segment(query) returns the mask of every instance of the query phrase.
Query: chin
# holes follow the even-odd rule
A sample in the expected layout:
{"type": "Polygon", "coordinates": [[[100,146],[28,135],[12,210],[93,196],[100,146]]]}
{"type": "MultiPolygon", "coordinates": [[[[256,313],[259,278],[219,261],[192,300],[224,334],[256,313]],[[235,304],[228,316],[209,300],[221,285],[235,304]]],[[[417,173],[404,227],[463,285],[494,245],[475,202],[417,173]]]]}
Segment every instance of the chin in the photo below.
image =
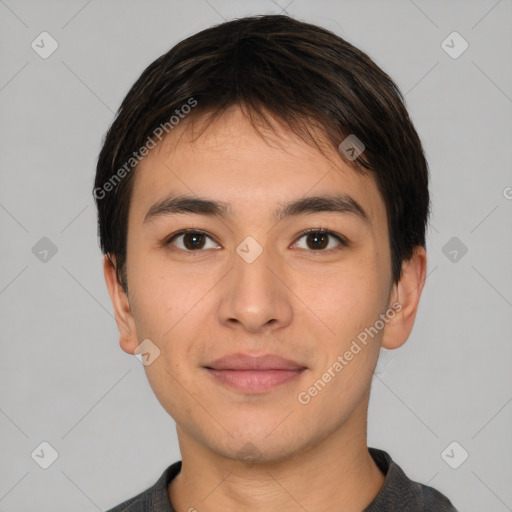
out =
{"type": "Polygon", "coordinates": [[[268,441],[267,439],[247,441],[238,441],[237,449],[233,450],[233,445],[225,450],[220,450],[218,453],[228,459],[235,460],[247,465],[268,464],[273,464],[285,461],[294,457],[299,451],[298,446],[287,444],[281,439],[278,446],[268,441]]]}
{"type": "Polygon", "coordinates": [[[307,450],[308,440],[303,438],[304,433],[294,432],[287,430],[285,436],[275,428],[280,422],[272,422],[272,426],[262,428],[257,430],[253,427],[250,431],[245,431],[239,428],[235,431],[231,429],[232,435],[226,434],[222,440],[206,439],[206,443],[211,449],[227,459],[240,461],[249,464],[255,464],[274,463],[284,461],[292,458],[301,452],[307,450]]]}

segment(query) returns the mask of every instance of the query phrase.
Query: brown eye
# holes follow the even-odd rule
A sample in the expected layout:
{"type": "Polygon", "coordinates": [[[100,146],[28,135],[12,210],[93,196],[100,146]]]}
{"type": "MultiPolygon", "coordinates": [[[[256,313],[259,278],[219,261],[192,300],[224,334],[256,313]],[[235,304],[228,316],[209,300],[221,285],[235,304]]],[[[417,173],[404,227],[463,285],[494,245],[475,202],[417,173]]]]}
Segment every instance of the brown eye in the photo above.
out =
{"type": "Polygon", "coordinates": [[[314,249],[324,249],[328,246],[329,240],[329,236],[324,233],[311,233],[306,236],[307,244],[309,248],[314,249]]]}
{"type": "Polygon", "coordinates": [[[323,251],[342,247],[348,245],[345,239],[341,235],[325,230],[315,229],[304,232],[300,237],[299,241],[295,244],[298,248],[315,251],[323,251]],[[298,242],[303,239],[305,239],[305,243],[298,242]]]}
{"type": "Polygon", "coordinates": [[[204,246],[205,242],[205,237],[201,234],[194,234],[188,233],[183,235],[183,244],[188,250],[200,249],[204,246]]]}
{"type": "Polygon", "coordinates": [[[173,236],[167,243],[176,247],[184,251],[192,252],[202,250],[200,249],[220,248],[209,236],[204,233],[198,231],[194,231],[190,231],[180,232],[173,236]]]}

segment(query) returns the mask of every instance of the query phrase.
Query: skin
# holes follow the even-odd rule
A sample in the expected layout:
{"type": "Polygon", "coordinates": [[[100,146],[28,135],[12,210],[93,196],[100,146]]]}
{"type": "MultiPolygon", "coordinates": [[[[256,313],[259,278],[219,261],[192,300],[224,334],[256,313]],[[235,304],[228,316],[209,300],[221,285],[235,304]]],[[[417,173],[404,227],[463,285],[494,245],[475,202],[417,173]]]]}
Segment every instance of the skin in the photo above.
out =
{"type": "Polygon", "coordinates": [[[104,271],[120,334],[120,347],[131,355],[142,341],[149,338],[161,353],[144,371],[158,400],[175,421],[182,458],[182,470],[169,487],[169,495],[176,511],[266,511],[326,510],[361,511],[376,497],[385,479],[368,453],[366,437],[367,410],[371,382],[381,346],[392,350],[404,344],[412,330],[426,273],[426,251],[418,246],[411,260],[403,263],[403,275],[398,283],[393,283],[385,206],[372,175],[360,175],[343,162],[334,148],[321,152],[278,125],[262,139],[237,106],[231,108],[194,141],[193,124],[183,122],[141,162],[136,172],[128,222],[127,257],[128,296],[121,288],[110,260],[104,258],[104,271]],[[261,394],[251,395],[224,387],[203,368],[207,363],[236,351],[253,355],[276,354],[308,366],[297,379],[261,394]],[[347,193],[367,211],[369,223],[351,213],[317,212],[275,221],[271,214],[280,204],[310,195],[347,193]],[[171,192],[229,202],[233,216],[223,219],[192,213],[162,216],[144,224],[147,209],[171,192]],[[305,406],[296,397],[319,379],[365,328],[371,326],[395,302],[401,303],[401,311],[305,406]],[[318,249],[302,231],[309,228],[326,228],[349,239],[348,247],[330,237],[327,249],[318,249]],[[187,250],[183,236],[166,245],[170,235],[188,227],[208,232],[203,249],[187,250]],[[236,247],[249,235],[261,245],[263,253],[250,265],[236,253],[236,247]]]}

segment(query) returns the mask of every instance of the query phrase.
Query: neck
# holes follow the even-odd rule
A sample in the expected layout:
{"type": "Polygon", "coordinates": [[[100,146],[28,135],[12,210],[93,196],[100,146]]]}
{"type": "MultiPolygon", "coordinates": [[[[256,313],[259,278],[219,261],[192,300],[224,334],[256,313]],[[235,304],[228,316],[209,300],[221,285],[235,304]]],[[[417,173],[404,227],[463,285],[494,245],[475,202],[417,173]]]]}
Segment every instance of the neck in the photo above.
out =
{"type": "Polygon", "coordinates": [[[369,454],[366,442],[366,413],[362,416],[353,415],[341,427],[328,437],[317,442],[284,460],[262,461],[251,464],[221,456],[177,428],[182,458],[182,469],[169,485],[169,495],[176,512],[188,511],[207,512],[247,510],[253,512],[285,512],[301,510],[330,510],[348,512],[359,512],[369,505],[384,484],[384,477],[369,454]]]}

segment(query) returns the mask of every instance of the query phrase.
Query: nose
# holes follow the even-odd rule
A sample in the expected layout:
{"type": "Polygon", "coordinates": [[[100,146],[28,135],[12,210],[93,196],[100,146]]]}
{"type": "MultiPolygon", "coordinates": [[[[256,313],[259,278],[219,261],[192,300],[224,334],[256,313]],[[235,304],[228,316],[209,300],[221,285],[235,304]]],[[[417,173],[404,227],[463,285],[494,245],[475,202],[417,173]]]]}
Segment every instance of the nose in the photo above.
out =
{"type": "Polygon", "coordinates": [[[223,325],[233,328],[238,328],[253,333],[267,331],[285,327],[291,322],[293,315],[292,305],[290,301],[290,290],[285,286],[286,279],[285,270],[276,258],[272,258],[269,250],[263,249],[262,253],[255,260],[244,258],[243,252],[234,254],[234,266],[222,283],[221,297],[218,310],[219,320],[223,325]]]}

